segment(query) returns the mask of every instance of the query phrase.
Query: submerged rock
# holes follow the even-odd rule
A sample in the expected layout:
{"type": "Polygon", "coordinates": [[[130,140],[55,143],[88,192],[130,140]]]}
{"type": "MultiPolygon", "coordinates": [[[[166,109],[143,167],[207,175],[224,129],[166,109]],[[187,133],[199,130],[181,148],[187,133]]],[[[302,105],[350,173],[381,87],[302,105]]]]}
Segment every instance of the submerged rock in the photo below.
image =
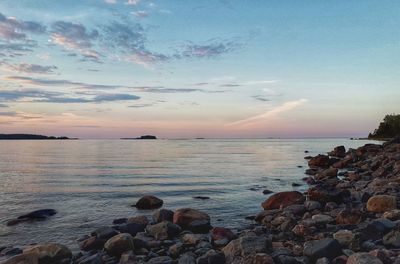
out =
{"type": "Polygon", "coordinates": [[[44,220],[51,216],[55,215],[57,212],[56,210],[52,209],[43,209],[39,210],[33,211],[27,214],[19,216],[18,218],[8,221],[7,224],[8,226],[12,226],[20,223],[25,222],[36,220],[44,220]]]}
{"type": "Polygon", "coordinates": [[[145,210],[154,209],[160,208],[163,204],[163,200],[160,199],[155,196],[149,195],[150,196],[145,196],[139,199],[135,205],[136,208],[145,210]]]}

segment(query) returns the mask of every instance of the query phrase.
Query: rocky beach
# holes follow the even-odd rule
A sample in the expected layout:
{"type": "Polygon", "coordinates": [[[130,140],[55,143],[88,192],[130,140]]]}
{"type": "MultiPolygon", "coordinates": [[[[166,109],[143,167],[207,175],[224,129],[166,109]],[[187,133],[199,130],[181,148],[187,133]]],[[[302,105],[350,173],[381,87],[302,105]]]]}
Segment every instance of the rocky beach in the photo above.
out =
{"type": "MultiPolygon", "coordinates": [[[[400,137],[381,144],[367,144],[359,148],[346,150],[344,146],[336,147],[326,155],[307,156],[309,168],[305,171],[308,176],[302,180],[310,186],[306,192],[290,191],[276,193],[272,192],[260,206],[261,212],[247,217],[249,225],[239,229],[233,230],[217,225],[211,226],[210,217],[205,210],[201,211],[190,208],[184,208],[173,211],[167,209],[168,205],[155,196],[144,196],[133,205],[139,210],[153,210],[153,217],[138,216],[134,217],[116,216],[114,221],[108,226],[100,227],[89,234],[85,234],[77,241],[81,252],[73,252],[63,245],[53,243],[32,245],[21,248],[0,244],[0,253],[5,260],[0,264],[68,264],[133,264],[137,263],[162,264],[172,263],[185,264],[212,264],[235,263],[253,264],[274,263],[278,264],[305,263],[346,263],[350,264],[373,263],[400,263],[400,211],[398,204],[400,196],[400,137]]],[[[44,209],[23,215],[6,223],[10,225],[27,224],[32,221],[49,219],[58,212],[52,209],[44,209]]]]}

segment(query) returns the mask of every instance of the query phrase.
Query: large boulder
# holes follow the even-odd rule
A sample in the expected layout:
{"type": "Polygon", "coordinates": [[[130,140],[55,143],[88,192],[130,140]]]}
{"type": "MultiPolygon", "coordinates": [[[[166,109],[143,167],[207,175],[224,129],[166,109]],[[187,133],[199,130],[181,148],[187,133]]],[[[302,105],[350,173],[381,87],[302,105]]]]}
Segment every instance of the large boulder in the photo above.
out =
{"type": "Polygon", "coordinates": [[[336,147],[335,147],[333,151],[329,152],[328,155],[331,156],[340,158],[344,158],[346,155],[346,151],[344,146],[338,146],[336,147]]]}
{"type": "Polygon", "coordinates": [[[160,208],[163,204],[163,200],[151,195],[147,195],[149,196],[145,196],[139,199],[135,205],[136,208],[145,210],[154,209],[160,208]]]}
{"type": "Polygon", "coordinates": [[[368,199],[367,206],[367,210],[371,212],[380,213],[392,210],[397,208],[396,196],[386,195],[375,195],[368,199]]]}
{"type": "Polygon", "coordinates": [[[110,256],[120,257],[122,253],[123,253],[130,250],[134,250],[134,242],[133,238],[130,234],[126,233],[121,233],[111,238],[105,243],[104,248],[110,256]]]}
{"type": "Polygon", "coordinates": [[[167,221],[163,221],[163,222],[153,225],[148,225],[146,228],[146,232],[158,240],[163,240],[170,239],[176,236],[181,232],[181,228],[177,225],[167,221]]]}
{"type": "Polygon", "coordinates": [[[48,244],[44,244],[34,245],[24,249],[23,254],[26,255],[33,255],[37,257],[39,264],[46,264],[61,263],[64,261],[69,261],[72,257],[72,252],[66,247],[62,245],[53,243],[46,243],[48,244]]]}
{"type": "Polygon", "coordinates": [[[338,256],[342,254],[341,246],[337,240],[329,238],[325,238],[325,239],[318,240],[308,241],[304,244],[303,254],[308,257],[314,262],[319,259],[325,257],[326,257],[331,260],[338,256]]]}
{"type": "Polygon", "coordinates": [[[182,228],[188,230],[190,230],[197,233],[201,233],[208,232],[211,228],[210,222],[210,218],[208,214],[194,209],[187,208],[183,208],[175,211],[173,217],[173,223],[178,225],[182,228]]]}
{"type": "Polygon", "coordinates": [[[239,257],[243,258],[251,254],[262,253],[266,253],[271,246],[271,241],[267,237],[261,236],[244,236],[237,239],[233,240],[226,246],[222,250],[226,257],[227,263],[232,263],[235,258],[239,257]]]}
{"type": "Polygon", "coordinates": [[[282,207],[284,208],[285,207],[296,204],[300,204],[304,203],[305,199],[304,195],[302,193],[295,191],[289,191],[285,192],[282,192],[276,193],[271,196],[262,203],[262,206],[265,210],[278,209],[282,207]]]}
{"type": "Polygon", "coordinates": [[[329,156],[320,154],[312,158],[308,161],[308,165],[311,167],[319,167],[326,168],[330,166],[330,161],[329,156]]]}

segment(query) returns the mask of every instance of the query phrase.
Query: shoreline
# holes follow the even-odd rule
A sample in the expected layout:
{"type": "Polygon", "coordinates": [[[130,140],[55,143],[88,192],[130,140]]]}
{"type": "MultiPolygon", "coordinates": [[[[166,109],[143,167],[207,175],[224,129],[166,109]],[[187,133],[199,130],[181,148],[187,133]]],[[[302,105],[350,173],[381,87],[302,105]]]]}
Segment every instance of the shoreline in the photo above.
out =
{"type": "Polygon", "coordinates": [[[163,203],[153,197],[146,197],[144,204],[154,209],[153,219],[138,217],[115,219],[113,225],[96,230],[78,241],[82,252],[73,256],[70,250],[58,244],[37,245],[23,249],[9,248],[11,258],[1,263],[35,263],[17,259],[39,258],[39,263],[43,263],[43,255],[53,263],[78,263],[82,264],[99,263],[202,263],[316,263],[394,263],[398,257],[400,245],[400,233],[397,228],[400,217],[397,202],[400,195],[397,191],[400,179],[400,142],[394,141],[382,145],[368,144],[357,149],[346,151],[338,147],[328,155],[318,155],[308,161],[310,168],[305,172],[310,175],[303,180],[310,185],[305,193],[294,191],[274,193],[263,203],[264,210],[250,218],[255,220],[251,226],[245,226],[237,233],[222,227],[210,227],[210,218],[206,213],[191,209],[171,211],[164,209],[157,210],[163,203]],[[370,262],[353,262],[358,259],[366,259],[370,262]],[[11,253],[23,253],[15,256],[11,253]],[[38,251],[44,253],[39,256],[38,251]]]}

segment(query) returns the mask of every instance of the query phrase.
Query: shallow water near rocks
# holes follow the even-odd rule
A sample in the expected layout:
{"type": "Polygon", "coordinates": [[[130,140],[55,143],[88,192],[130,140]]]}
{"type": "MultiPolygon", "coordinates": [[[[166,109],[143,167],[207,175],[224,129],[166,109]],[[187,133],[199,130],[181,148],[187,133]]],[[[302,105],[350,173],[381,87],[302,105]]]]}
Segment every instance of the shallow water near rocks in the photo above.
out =
{"type": "Polygon", "coordinates": [[[104,225],[111,225],[113,219],[138,215],[151,215],[153,211],[139,211],[132,206],[142,195],[153,194],[164,200],[164,207],[172,210],[184,207],[189,207],[205,211],[212,217],[212,225],[239,228],[252,223],[244,218],[257,213],[262,209],[260,205],[268,196],[262,193],[266,188],[275,192],[290,190],[303,191],[308,187],[301,182],[308,164],[304,156],[315,155],[329,151],[338,145],[355,148],[370,142],[344,139],[280,139],[226,140],[88,140],[66,141],[0,141],[0,246],[24,246],[32,243],[57,242],[76,250],[77,246],[76,239],[104,225]],[[6,221],[34,210],[53,207],[58,213],[47,220],[7,227],[6,221]],[[194,199],[195,196],[209,196],[208,200],[194,199]],[[302,186],[292,187],[292,183],[298,183],[302,186]]]}

